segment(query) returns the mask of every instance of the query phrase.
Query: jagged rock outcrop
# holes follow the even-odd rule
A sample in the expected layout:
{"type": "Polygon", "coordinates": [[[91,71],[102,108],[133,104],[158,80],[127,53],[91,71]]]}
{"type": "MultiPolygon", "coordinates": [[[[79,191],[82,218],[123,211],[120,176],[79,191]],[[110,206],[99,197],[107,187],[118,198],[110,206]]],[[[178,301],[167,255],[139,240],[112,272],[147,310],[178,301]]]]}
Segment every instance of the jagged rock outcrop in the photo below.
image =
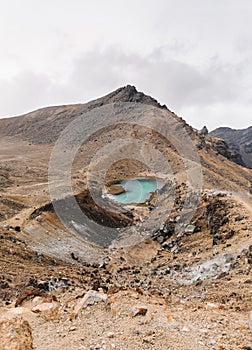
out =
{"type": "Polygon", "coordinates": [[[213,130],[210,134],[221,139],[225,141],[228,146],[230,150],[229,153],[230,157],[228,158],[236,163],[247,167],[252,169],[252,125],[246,129],[240,129],[236,130],[231,128],[225,127],[221,127],[213,130]]]}
{"type": "Polygon", "coordinates": [[[200,134],[203,135],[207,135],[209,132],[206,126],[205,126],[200,130],[200,134]]]}
{"type": "Polygon", "coordinates": [[[218,153],[237,164],[245,167],[246,165],[243,160],[240,153],[236,150],[229,148],[229,147],[228,143],[223,140],[218,138],[214,138],[213,140],[212,138],[212,146],[217,152],[218,153]]]}

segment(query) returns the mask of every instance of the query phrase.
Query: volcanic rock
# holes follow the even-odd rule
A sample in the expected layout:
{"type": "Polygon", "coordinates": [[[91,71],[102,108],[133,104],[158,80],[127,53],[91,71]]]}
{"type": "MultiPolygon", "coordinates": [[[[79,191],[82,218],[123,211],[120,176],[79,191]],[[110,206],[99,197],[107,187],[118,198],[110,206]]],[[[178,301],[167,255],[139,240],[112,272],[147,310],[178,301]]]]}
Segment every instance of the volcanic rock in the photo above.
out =
{"type": "Polygon", "coordinates": [[[31,328],[28,322],[20,317],[16,317],[14,318],[0,321],[0,350],[33,350],[33,344],[31,328]]]}
{"type": "Polygon", "coordinates": [[[221,127],[212,131],[210,134],[214,136],[224,140],[227,144],[229,148],[233,155],[231,155],[231,159],[238,164],[245,166],[252,169],[252,127],[248,127],[247,129],[238,129],[238,130],[226,127],[221,127]]]}

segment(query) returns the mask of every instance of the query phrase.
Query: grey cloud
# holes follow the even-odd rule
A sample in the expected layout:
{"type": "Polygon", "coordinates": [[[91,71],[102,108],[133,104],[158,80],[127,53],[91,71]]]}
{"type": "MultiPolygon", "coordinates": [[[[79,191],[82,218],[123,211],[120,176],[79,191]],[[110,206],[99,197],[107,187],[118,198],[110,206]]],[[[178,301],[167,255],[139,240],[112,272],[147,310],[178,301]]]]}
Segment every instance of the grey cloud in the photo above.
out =
{"type": "Polygon", "coordinates": [[[252,49],[252,37],[250,36],[246,36],[244,37],[240,37],[236,42],[236,48],[240,53],[244,54],[251,53],[252,49]]]}
{"type": "Polygon", "coordinates": [[[28,111],[27,108],[28,106],[29,110],[37,108],[39,106],[49,102],[50,91],[52,84],[49,78],[45,75],[40,74],[36,74],[31,71],[23,71],[12,79],[7,81],[6,80],[0,81],[0,89],[1,93],[0,96],[1,116],[8,116],[13,115],[20,114],[20,111],[24,113],[28,111]]]}
{"type": "MultiPolygon", "coordinates": [[[[221,111],[225,110],[225,106],[244,104],[248,93],[244,90],[243,76],[245,72],[236,65],[223,62],[217,57],[213,57],[205,67],[189,64],[183,56],[177,57],[178,48],[164,47],[156,48],[150,55],[127,54],[118,47],[112,47],[105,50],[95,50],[84,53],[69,68],[68,77],[63,83],[56,80],[52,80],[49,76],[26,71],[20,74],[8,82],[0,82],[1,95],[0,100],[0,105],[7,107],[1,110],[1,115],[10,115],[21,111],[25,112],[28,105],[30,110],[47,105],[83,102],[103,95],[121,86],[128,84],[134,84],[139,89],[156,98],[179,114],[181,112],[185,113],[182,117],[187,120],[187,112],[191,115],[195,112],[195,122],[198,126],[197,119],[201,110],[206,112],[205,118],[210,118],[211,113],[220,116],[217,110],[221,111]]],[[[178,49],[183,50],[183,47],[178,49]]]]}
{"type": "Polygon", "coordinates": [[[123,74],[123,66],[124,56],[117,50],[112,49],[104,52],[94,51],[89,52],[78,58],[74,63],[72,74],[70,75],[68,83],[70,88],[75,95],[73,98],[94,98],[95,94],[99,95],[108,91],[108,89],[112,89],[119,86],[121,82],[123,74]]]}
{"type": "Polygon", "coordinates": [[[242,90],[242,80],[241,71],[235,66],[219,62],[217,58],[213,58],[206,67],[202,68],[187,63],[180,60],[171,59],[162,54],[157,50],[148,56],[144,56],[134,54],[128,55],[116,48],[111,48],[104,51],[94,51],[84,55],[76,63],[72,75],[69,80],[69,86],[74,87],[76,94],[80,95],[79,87],[83,87],[83,93],[86,88],[93,93],[99,91],[104,92],[126,83],[132,83],[137,85],[141,89],[145,91],[150,91],[156,98],[160,99],[165,103],[170,103],[177,108],[194,105],[208,105],[214,103],[222,103],[237,100],[241,97],[238,92],[242,90]]]}

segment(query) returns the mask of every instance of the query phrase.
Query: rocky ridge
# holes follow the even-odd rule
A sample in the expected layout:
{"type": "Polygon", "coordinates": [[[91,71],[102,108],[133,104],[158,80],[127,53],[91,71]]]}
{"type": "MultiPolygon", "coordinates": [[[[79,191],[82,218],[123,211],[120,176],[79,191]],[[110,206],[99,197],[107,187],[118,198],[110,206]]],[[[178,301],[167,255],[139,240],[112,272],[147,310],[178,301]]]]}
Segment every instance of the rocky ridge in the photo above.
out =
{"type": "MultiPolygon", "coordinates": [[[[231,128],[225,127],[221,127],[212,131],[210,134],[221,139],[225,141],[228,146],[231,154],[229,156],[232,160],[238,164],[245,166],[252,169],[252,127],[248,127],[247,129],[241,129],[236,130],[231,128]]],[[[218,140],[219,144],[224,141],[218,140]]]]}

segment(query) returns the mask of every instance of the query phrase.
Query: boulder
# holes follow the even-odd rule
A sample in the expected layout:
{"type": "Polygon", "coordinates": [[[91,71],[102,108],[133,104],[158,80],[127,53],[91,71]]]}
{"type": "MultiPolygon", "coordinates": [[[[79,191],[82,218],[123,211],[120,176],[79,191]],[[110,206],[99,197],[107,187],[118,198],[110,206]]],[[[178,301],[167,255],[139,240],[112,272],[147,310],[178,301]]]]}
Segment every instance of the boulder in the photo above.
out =
{"type": "Polygon", "coordinates": [[[108,189],[108,193],[114,195],[120,194],[125,192],[125,191],[124,187],[114,184],[116,185],[111,185],[108,189]]]}
{"type": "Polygon", "coordinates": [[[47,302],[39,304],[32,308],[32,310],[34,313],[38,313],[40,314],[47,320],[55,319],[58,313],[59,309],[59,304],[55,302],[47,302]]]}
{"type": "Polygon", "coordinates": [[[108,301],[107,300],[107,295],[99,291],[91,290],[84,295],[84,296],[77,304],[71,314],[71,318],[69,319],[73,320],[77,317],[78,313],[82,310],[82,308],[91,303],[103,301],[104,302],[108,301]]]}
{"type": "Polygon", "coordinates": [[[184,232],[188,234],[191,234],[195,232],[196,226],[191,224],[190,224],[185,227],[185,231],[184,232]]]}
{"type": "Polygon", "coordinates": [[[38,222],[41,222],[42,221],[42,217],[43,216],[40,215],[36,216],[35,220],[38,222]]]}
{"type": "Polygon", "coordinates": [[[145,316],[148,310],[147,307],[143,306],[133,306],[131,310],[131,313],[130,313],[132,317],[139,316],[139,315],[144,316],[145,316]]]}
{"type": "Polygon", "coordinates": [[[8,319],[0,321],[0,350],[30,350],[34,349],[33,344],[31,328],[28,322],[23,319],[24,318],[18,317],[14,317],[16,318],[8,319]]]}
{"type": "Polygon", "coordinates": [[[0,321],[10,319],[10,320],[16,317],[25,316],[32,314],[30,310],[28,308],[24,307],[13,307],[15,308],[11,308],[1,313],[0,314],[0,321]]]}

